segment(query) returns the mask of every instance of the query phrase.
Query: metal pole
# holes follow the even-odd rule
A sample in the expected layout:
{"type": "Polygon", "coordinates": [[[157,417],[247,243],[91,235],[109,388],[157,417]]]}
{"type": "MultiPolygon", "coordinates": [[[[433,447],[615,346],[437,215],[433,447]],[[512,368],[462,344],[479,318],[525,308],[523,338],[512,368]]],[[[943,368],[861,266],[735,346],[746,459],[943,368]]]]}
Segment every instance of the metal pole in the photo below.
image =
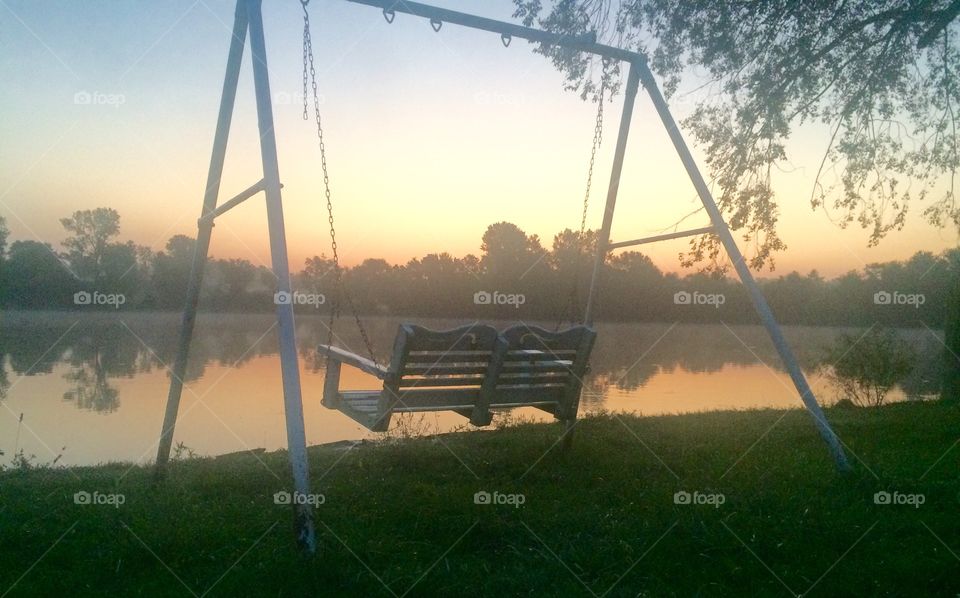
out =
{"type": "Polygon", "coordinates": [[[820,433],[832,454],[838,470],[848,472],[851,468],[838,438],[830,426],[791,350],[771,310],[751,273],[708,188],[683,138],[664,98],[645,61],[636,61],[633,66],[639,69],[645,87],[715,228],[714,233],[718,235],[742,282],[748,290],[755,308],[768,332],[803,402],[813,418],[820,433]]]}
{"type": "Polygon", "coordinates": [[[628,78],[611,175],[602,226],[597,242],[596,254],[591,282],[584,318],[585,325],[592,326],[598,290],[602,269],[608,249],[610,233],[619,186],[630,125],[639,84],[639,73],[635,63],[631,62],[628,78]]]}
{"type": "Polygon", "coordinates": [[[205,265],[208,253],[213,223],[212,219],[204,221],[205,217],[215,210],[218,197],[244,47],[248,22],[246,9],[239,1],[236,10],[232,37],[230,45],[222,94],[203,204],[181,325],[176,357],[174,362],[163,425],[158,446],[155,471],[158,477],[162,475],[170,454],[187,365],[189,352],[205,265]]]}
{"type": "MultiPolygon", "coordinates": [[[[263,171],[273,271],[278,280],[278,291],[289,293],[291,289],[285,234],[277,153],[260,0],[246,0],[248,16],[263,171]]],[[[279,334],[279,341],[288,449],[295,490],[303,498],[310,492],[309,476],[293,308],[290,302],[276,305],[279,334]]],[[[303,500],[293,500],[298,543],[302,549],[314,554],[316,548],[312,507],[303,500]]]]}

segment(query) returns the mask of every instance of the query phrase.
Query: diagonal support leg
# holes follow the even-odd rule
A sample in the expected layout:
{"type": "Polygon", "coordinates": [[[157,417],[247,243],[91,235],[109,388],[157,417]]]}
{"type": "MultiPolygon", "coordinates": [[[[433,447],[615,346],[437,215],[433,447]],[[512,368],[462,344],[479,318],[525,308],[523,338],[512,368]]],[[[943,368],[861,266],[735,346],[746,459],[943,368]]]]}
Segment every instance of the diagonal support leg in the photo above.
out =
{"type": "MultiPolygon", "coordinates": [[[[272,112],[260,0],[238,0],[207,184],[174,366],[157,456],[156,475],[161,477],[169,458],[181,396],[202,281],[216,209],[246,36],[249,30],[264,176],[262,183],[266,196],[273,270],[278,279],[278,290],[290,292],[290,280],[281,200],[278,164],[272,112]]],[[[310,490],[302,402],[292,305],[277,305],[280,350],[289,453],[293,476],[295,492],[305,496],[310,490]]],[[[298,543],[307,553],[315,553],[316,543],[311,507],[306,504],[294,504],[298,543]]]]}
{"type": "MultiPolygon", "coordinates": [[[[277,153],[260,0],[245,0],[247,7],[261,150],[273,271],[278,280],[278,291],[289,293],[291,290],[277,153]]],[[[291,302],[277,304],[277,314],[288,450],[293,476],[295,492],[303,496],[310,493],[309,475],[293,310],[291,302]]],[[[310,554],[316,551],[316,545],[312,506],[308,504],[294,504],[297,536],[301,548],[310,554]]]]}
{"type": "Polygon", "coordinates": [[[839,439],[833,431],[814,395],[762,293],[751,273],[710,192],[689,150],[649,68],[643,60],[637,60],[632,63],[631,69],[638,68],[643,83],[704,206],[708,213],[712,223],[743,284],[747,288],[755,308],[768,332],[806,408],[813,417],[821,436],[827,444],[839,471],[846,472],[852,470],[839,439]]]}
{"type": "Polygon", "coordinates": [[[207,259],[213,223],[209,219],[204,222],[204,217],[214,212],[218,198],[231,122],[248,25],[246,7],[238,2],[229,52],[216,130],[204,197],[200,223],[196,242],[176,355],[173,367],[165,414],[158,447],[155,472],[158,478],[162,476],[169,458],[183,387],[183,380],[185,376],[205,265],[207,259]]]}

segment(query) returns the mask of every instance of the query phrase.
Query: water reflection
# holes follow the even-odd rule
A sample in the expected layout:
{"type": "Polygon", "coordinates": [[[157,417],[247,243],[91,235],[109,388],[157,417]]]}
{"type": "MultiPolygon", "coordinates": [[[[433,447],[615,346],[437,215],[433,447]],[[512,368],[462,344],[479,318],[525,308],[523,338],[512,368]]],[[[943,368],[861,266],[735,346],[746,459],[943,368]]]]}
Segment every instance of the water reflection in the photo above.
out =
{"type": "MultiPolygon", "coordinates": [[[[15,419],[3,414],[25,413],[25,421],[33,427],[38,456],[45,447],[71,443],[64,462],[85,463],[114,459],[138,460],[151,455],[150,444],[158,431],[169,380],[167,365],[173,362],[179,325],[178,314],[150,314],[0,313],[0,398],[9,409],[0,409],[0,443],[15,433],[15,419]]],[[[800,406],[764,329],[756,326],[641,324],[601,323],[582,402],[584,408],[626,409],[651,414],[723,408],[800,406]]],[[[200,315],[185,380],[187,386],[178,437],[205,455],[263,446],[272,449],[284,446],[277,336],[272,316],[204,314],[200,315]]],[[[365,432],[339,414],[319,407],[324,362],[318,360],[313,347],[328,340],[324,317],[298,316],[297,340],[300,353],[309,441],[313,443],[364,437],[365,432]]],[[[916,347],[919,367],[902,385],[901,397],[936,393],[942,345],[928,330],[905,330],[900,333],[916,347]]],[[[844,329],[788,327],[785,332],[803,368],[812,374],[824,350],[844,329]]],[[[373,318],[366,323],[380,362],[387,362],[399,319],[373,318]]],[[[357,332],[344,321],[337,330],[337,343],[362,353],[363,344],[357,332]]],[[[344,377],[345,388],[377,388],[376,380],[353,371],[344,377]]],[[[470,322],[451,320],[421,320],[427,327],[446,328],[470,322]]],[[[439,415],[437,421],[442,429],[463,423],[460,417],[439,415]]],[[[823,401],[831,402],[830,392],[812,376],[813,387],[823,401]]],[[[494,322],[501,329],[511,323],[494,322]]],[[[531,409],[533,417],[547,417],[531,409]]]]}
{"type": "MultiPolygon", "coordinates": [[[[51,374],[57,365],[64,364],[70,368],[62,377],[71,385],[62,398],[82,409],[113,413],[119,406],[120,397],[109,379],[147,373],[173,362],[180,316],[173,314],[92,314],[77,318],[77,314],[55,313],[51,314],[4,314],[0,323],[0,367],[0,392],[5,393],[14,377],[51,374]]],[[[761,363],[782,372],[782,365],[763,329],[756,326],[644,324],[605,324],[599,325],[599,337],[592,359],[587,391],[594,402],[602,401],[608,389],[630,392],[643,388],[652,377],[680,372],[715,373],[731,365],[746,366],[761,363]]],[[[242,367],[256,357],[278,355],[278,347],[273,318],[267,315],[239,315],[205,314],[200,317],[185,378],[187,383],[201,379],[209,366],[242,367]]],[[[901,331],[914,345],[920,357],[918,371],[903,385],[908,395],[920,395],[936,392],[939,343],[930,333],[901,331]]],[[[842,330],[833,328],[791,327],[785,330],[803,369],[813,371],[824,350],[842,330]]],[[[325,319],[318,317],[299,317],[297,339],[302,362],[306,370],[317,373],[324,367],[313,348],[327,340],[325,319]]],[[[399,320],[381,318],[369,320],[370,335],[380,360],[386,363],[399,320]]],[[[344,323],[337,331],[337,342],[362,353],[360,337],[344,323]]],[[[447,320],[422,320],[423,325],[438,328],[455,327],[469,321],[447,320]]]]}

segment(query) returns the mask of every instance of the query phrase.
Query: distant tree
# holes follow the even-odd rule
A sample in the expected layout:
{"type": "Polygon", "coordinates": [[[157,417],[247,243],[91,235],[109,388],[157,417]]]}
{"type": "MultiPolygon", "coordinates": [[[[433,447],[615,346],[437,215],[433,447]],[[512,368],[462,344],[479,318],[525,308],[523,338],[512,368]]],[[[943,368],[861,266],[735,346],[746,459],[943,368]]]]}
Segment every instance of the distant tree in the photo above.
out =
{"type": "Polygon", "coordinates": [[[872,329],[863,335],[842,334],[833,347],[827,351],[821,369],[839,391],[842,398],[847,398],[857,405],[878,407],[882,405],[888,392],[911,372],[916,358],[909,346],[890,329],[879,330],[872,329]]]}
{"type": "Polygon", "coordinates": [[[216,294],[220,308],[237,311],[253,307],[249,292],[257,272],[255,266],[247,260],[235,259],[228,260],[217,260],[209,266],[216,272],[212,277],[218,281],[216,288],[216,294]]]}
{"type": "Polygon", "coordinates": [[[74,212],[72,217],[60,219],[63,228],[72,235],[63,241],[63,245],[67,250],[67,258],[77,275],[96,286],[102,286],[105,274],[103,262],[112,238],[119,234],[119,212],[110,208],[97,208],[93,210],[83,210],[74,212]]]}
{"type": "Polygon", "coordinates": [[[388,262],[379,258],[368,258],[347,272],[344,277],[346,288],[351,294],[357,308],[367,312],[384,314],[390,312],[391,298],[395,296],[394,269],[388,262]]]}
{"type": "Polygon", "coordinates": [[[5,218],[0,215],[0,261],[2,261],[6,256],[7,241],[9,236],[9,230],[7,227],[5,218]]]}
{"type": "Polygon", "coordinates": [[[765,281],[762,286],[765,296],[771,304],[776,306],[778,319],[781,323],[794,324],[808,322],[823,305],[825,284],[823,279],[816,271],[812,271],[807,276],[803,276],[796,272],[771,280],[765,281]]]}
{"type": "Polygon", "coordinates": [[[305,267],[303,273],[318,284],[322,280],[334,275],[334,265],[333,260],[327,259],[325,255],[309,257],[305,263],[305,267]]]}
{"type": "Polygon", "coordinates": [[[100,281],[104,288],[127,295],[128,302],[132,307],[134,297],[141,290],[144,273],[141,268],[139,248],[131,241],[124,243],[111,243],[105,247],[100,263],[101,276],[100,281]]]}
{"type": "Polygon", "coordinates": [[[481,264],[486,274],[496,283],[517,286],[538,264],[547,265],[542,261],[546,253],[536,235],[529,236],[516,225],[506,222],[499,222],[489,226],[482,237],[481,252],[481,264]]]}
{"type": "Polygon", "coordinates": [[[872,304],[872,291],[865,283],[863,275],[857,271],[851,271],[827,282],[824,294],[824,299],[817,311],[817,317],[823,324],[844,326],[859,325],[869,325],[877,320],[869,316],[869,311],[872,304]]]}
{"type": "MultiPolygon", "coordinates": [[[[549,261],[555,279],[552,286],[559,304],[557,317],[576,321],[581,316],[591,280],[597,235],[595,231],[586,230],[582,238],[579,232],[571,229],[565,229],[554,236],[549,261]]],[[[608,279],[604,286],[611,295],[616,292],[609,286],[608,279]]]]}
{"type": "Polygon", "coordinates": [[[195,239],[185,235],[179,234],[170,238],[165,246],[167,255],[179,264],[190,264],[194,254],[196,242],[195,239]]]}
{"type": "Polygon", "coordinates": [[[479,280],[475,273],[471,271],[472,263],[454,258],[448,253],[426,255],[421,259],[410,260],[398,274],[403,276],[404,284],[395,285],[402,288],[401,308],[416,313],[450,316],[461,315],[470,311],[473,307],[473,293],[477,292],[479,280]]]}
{"type": "Polygon", "coordinates": [[[5,268],[7,243],[9,233],[9,229],[7,228],[5,219],[0,215],[0,307],[6,304],[7,286],[5,279],[5,268]]]}
{"type": "MultiPolygon", "coordinates": [[[[604,276],[604,292],[599,295],[599,313],[607,317],[622,319],[641,318],[651,320],[661,318],[666,314],[672,303],[673,290],[665,285],[662,273],[649,257],[637,251],[623,251],[608,259],[604,276]]],[[[583,284],[589,285],[589,274],[583,284]]],[[[585,300],[586,288],[583,293],[585,300]]]]}
{"type": "Polygon", "coordinates": [[[152,271],[152,288],[157,306],[164,309],[177,309],[183,306],[193,258],[195,239],[183,235],[175,235],[169,239],[165,246],[165,250],[156,253],[153,260],[152,271]]]}
{"type": "Polygon", "coordinates": [[[475,277],[479,277],[482,271],[482,267],[480,259],[476,256],[472,254],[468,254],[459,260],[465,272],[470,274],[475,277]]]}
{"type": "Polygon", "coordinates": [[[10,246],[7,264],[10,274],[6,277],[5,284],[8,304],[13,307],[32,309],[43,308],[60,308],[71,305],[73,301],[72,294],[78,290],[80,283],[57,256],[52,247],[48,244],[35,241],[16,241],[10,246]]]}
{"type": "Polygon", "coordinates": [[[579,232],[568,228],[556,234],[553,239],[550,261],[551,265],[560,273],[572,273],[577,266],[583,269],[592,270],[592,257],[595,251],[597,231],[586,230],[582,239],[579,232]]]}

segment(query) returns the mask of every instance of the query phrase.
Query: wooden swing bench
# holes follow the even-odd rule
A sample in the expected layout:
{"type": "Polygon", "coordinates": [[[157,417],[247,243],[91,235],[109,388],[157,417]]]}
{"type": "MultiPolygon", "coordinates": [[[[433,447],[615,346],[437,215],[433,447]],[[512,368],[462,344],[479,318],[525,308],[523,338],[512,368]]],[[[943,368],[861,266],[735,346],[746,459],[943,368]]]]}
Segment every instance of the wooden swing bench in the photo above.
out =
{"type": "Polygon", "coordinates": [[[590,327],[578,326],[554,333],[534,326],[514,326],[500,333],[489,325],[472,325],[445,331],[436,331],[411,324],[400,324],[389,366],[381,366],[366,358],[330,345],[319,345],[318,351],[328,357],[323,399],[324,407],[339,410],[372,431],[387,431],[393,413],[451,411],[461,414],[477,426],[490,425],[493,410],[530,406],[541,409],[568,423],[576,419],[583,377],[588,370],[588,360],[597,335],[590,327]],[[382,380],[382,389],[354,391],[338,389],[342,364],[357,368],[382,380]]]}

